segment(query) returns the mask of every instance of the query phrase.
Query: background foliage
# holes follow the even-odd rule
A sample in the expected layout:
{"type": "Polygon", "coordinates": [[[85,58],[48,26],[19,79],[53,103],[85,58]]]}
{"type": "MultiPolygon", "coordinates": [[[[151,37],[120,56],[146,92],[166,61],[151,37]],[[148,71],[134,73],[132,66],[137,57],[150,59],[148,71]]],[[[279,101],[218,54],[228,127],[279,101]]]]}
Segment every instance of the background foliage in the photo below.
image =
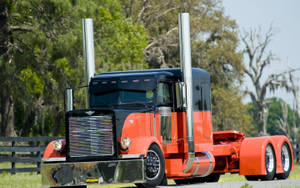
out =
{"type": "MultiPolygon", "coordinates": [[[[83,71],[81,18],[93,18],[94,22],[95,55],[96,69],[97,73],[108,71],[153,68],[179,67],[179,54],[177,20],[178,13],[185,11],[190,13],[191,25],[192,62],[194,67],[206,69],[211,75],[213,124],[215,130],[235,129],[244,132],[248,135],[257,135],[256,126],[252,119],[256,107],[242,104],[242,93],[240,89],[243,76],[243,53],[238,49],[239,41],[236,22],[225,15],[221,1],[217,0],[190,0],[186,1],[176,0],[161,1],[157,0],[146,0],[142,1],[134,0],[123,1],[115,0],[95,0],[91,1],[77,0],[0,0],[0,7],[1,16],[0,23],[1,30],[0,37],[0,62],[1,134],[6,136],[55,135],[64,135],[64,90],[69,87],[76,88],[83,86],[83,71]]],[[[75,93],[76,103],[82,106],[84,99],[82,89],[75,93]]],[[[271,124],[268,130],[277,134],[271,124]]]]}
{"type": "MultiPolygon", "coordinates": [[[[124,20],[119,1],[113,0],[82,1],[78,0],[67,1],[53,0],[24,0],[20,1],[1,1],[1,6],[6,8],[6,16],[7,33],[2,29],[1,38],[8,38],[7,46],[3,46],[0,62],[1,96],[9,96],[1,99],[1,107],[5,107],[5,101],[9,101],[10,111],[14,111],[16,115],[5,113],[5,109],[1,111],[2,122],[8,115],[13,121],[6,123],[14,128],[6,131],[3,123],[1,135],[13,136],[17,134],[22,136],[35,135],[54,135],[63,134],[64,102],[64,90],[69,87],[73,88],[83,86],[82,40],[81,19],[88,17],[94,18],[95,52],[98,72],[116,70],[123,70],[141,68],[147,68],[143,51],[147,43],[147,37],[146,30],[139,24],[124,20]]],[[[82,98],[82,92],[77,94],[76,98],[82,98]]],[[[78,103],[84,103],[80,99],[78,103]]]]}

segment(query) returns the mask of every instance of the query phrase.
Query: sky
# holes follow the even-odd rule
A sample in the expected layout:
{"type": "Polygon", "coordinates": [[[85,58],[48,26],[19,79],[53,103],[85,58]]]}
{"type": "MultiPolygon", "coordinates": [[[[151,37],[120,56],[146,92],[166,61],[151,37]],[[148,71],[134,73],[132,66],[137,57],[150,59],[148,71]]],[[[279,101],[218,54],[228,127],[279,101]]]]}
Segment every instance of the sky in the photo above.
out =
{"type": "MultiPolygon", "coordinates": [[[[300,0],[223,0],[224,13],[232,19],[236,20],[240,30],[248,30],[252,28],[256,29],[261,26],[262,31],[267,31],[271,24],[273,27],[274,35],[270,44],[269,48],[280,60],[273,63],[269,66],[265,76],[273,72],[278,73],[288,69],[288,65],[292,68],[300,68],[300,20],[300,0]]],[[[280,90],[274,93],[268,93],[268,97],[275,96],[283,99],[291,105],[293,105],[293,99],[292,95],[287,93],[283,90],[280,90]]],[[[298,86],[300,86],[300,71],[299,71],[293,75],[298,77],[298,86]]],[[[252,88],[250,82],[247,78],[245,82],[248,88],[252,88]]],[[[249,103],[249,97],[243,100],[249,103]]]]}

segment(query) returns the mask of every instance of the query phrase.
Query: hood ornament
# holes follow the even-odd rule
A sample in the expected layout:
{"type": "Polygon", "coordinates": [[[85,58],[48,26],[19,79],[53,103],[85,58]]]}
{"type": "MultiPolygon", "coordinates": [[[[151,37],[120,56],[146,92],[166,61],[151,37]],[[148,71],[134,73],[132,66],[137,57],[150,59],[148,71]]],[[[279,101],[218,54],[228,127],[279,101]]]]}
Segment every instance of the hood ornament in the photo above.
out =
{"type": "Polygon", "coordinates": [[[94,111],[89,111],[85,112],[86,114],[90,116],[96,112],[94,111]]]}

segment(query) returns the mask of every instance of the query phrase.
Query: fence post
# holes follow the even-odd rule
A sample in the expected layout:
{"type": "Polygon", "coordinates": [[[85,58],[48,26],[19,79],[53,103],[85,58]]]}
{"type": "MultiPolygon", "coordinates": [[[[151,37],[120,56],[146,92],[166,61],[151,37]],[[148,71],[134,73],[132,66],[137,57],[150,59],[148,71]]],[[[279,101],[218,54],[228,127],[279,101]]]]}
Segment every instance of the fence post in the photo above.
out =
{"type": "Polygon", "coordinates": [[[296,162],[299,163],[300,157],[300,151],[299,153],[300,146],[299,148],[300,143],[298,143],[300,142],[296,143],[296,153],[295,151],[296,155],[296,162]]]}
{"type": "MultiPolygon", "coordinates": [[[[14,161],[15,157],[15,153],[13,150],[11,156],[12,157],[11,166],[12,170],[11,168],[11,174],[16,174],[15,169],[15,159],[14,161]]],[[[12,147],[12,149],[15,145],[15,141],[13,140],[11,145],[12,147]]]]}
{"type": "MultiPolygon", "coordinates": [[[[37,164],[37,169],[38,167],[37,171],[37,174],[40,174],[41,161],[38,161],[37,164]]],[[[37,153],[37,157],[39,157],[39,159],[41,154],[40,149],[37,153]]],[[[37,146],[40,147],[40,141],[37,141],[37,146]]]]}

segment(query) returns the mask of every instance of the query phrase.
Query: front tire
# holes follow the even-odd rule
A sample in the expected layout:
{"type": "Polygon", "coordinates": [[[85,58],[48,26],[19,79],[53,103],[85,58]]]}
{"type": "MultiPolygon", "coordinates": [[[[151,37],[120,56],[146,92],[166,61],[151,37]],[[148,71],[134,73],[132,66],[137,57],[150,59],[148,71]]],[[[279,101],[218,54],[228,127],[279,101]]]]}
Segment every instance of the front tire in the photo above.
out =
{"type": "Polygon", "coordinates": [[[277,174],[276,177],[278,179],[287,179],[290,173],[292,164],[292,160],[291,151],[289,146],[285,141],[282,145],[281,150],[281,161],[282,167],[284,172],[280,174],[277,174]]]}
{"type": "Polygon", "coordinates": [[[161,184],[162,183],[166,183],[162,181],[165,175],[165,163],[164,156],[158,145],[154,144],[152,144],[148,150],[146,160],[146,167],[145,171],[146,179],[146,183],[144,184],[136,184],[138,188],[139,187],[148,188],[152,188],[157,186],[161,184]]]}

